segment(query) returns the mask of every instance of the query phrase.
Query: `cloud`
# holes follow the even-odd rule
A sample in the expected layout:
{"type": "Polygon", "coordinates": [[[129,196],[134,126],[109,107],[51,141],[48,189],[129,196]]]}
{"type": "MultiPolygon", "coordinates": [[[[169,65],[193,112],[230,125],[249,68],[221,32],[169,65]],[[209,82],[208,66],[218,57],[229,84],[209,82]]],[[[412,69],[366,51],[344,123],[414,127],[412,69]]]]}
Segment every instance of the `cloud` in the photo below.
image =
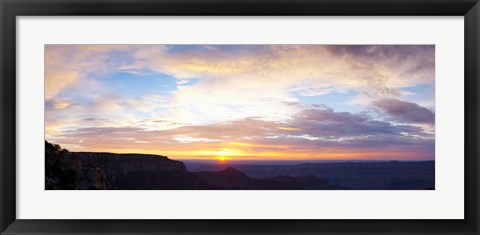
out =
{"type": "MultiPolygon", "coordinates": [[[[434,47],[421,45],[389,46],[369,45],[340,46],[330,45],[205,45],[193,46],[145,45],[46,45],[45,50],[46,70],[46,98],[51,99],[66,89],[76,89],[92,100],[99,99],[101,94],[110,91],[111,87],[93,88],[102,85],[102,77],[118,72],[125,72],[138,75],[148,71],[173,76],[177,81],[177,87],[168,101],[171,118],[181,122],[200,122],[260,116],[270,120],[288,119],[291,115],[297,113],[298,109],[287,104],[299,102],[298,96],[316,96],[353,90],[360,92],[360,96],[376,99],[402,96],[401,88],[434,82],[434,47]],[[196,80],[196,84],[189,84],[191,80],[196,80]]],[[[117,103],[110,103],[109,107],[114,108],[117,103]]],[[[142,109],[141,103],[136,109],[142,109]]]]}
{"type": "Polygon", "coordinates": [[[143,63],[138,63],[141,67],[145,67],[180,78],[186,78],[199,77],[213,79],[217,82],[225,83],[226,81],[237,82],[238,88],[246,87],[251,88],[260,87],[267,83],[270,87],[275,79],[275,88],[309,84],[319,89],[323,88],[332,90],[332,86],[341,89],[348,88],[365,90],[377,94],[398,96],[400,92],[398,88],[434,81],[434,46],[415,45],[395,46],[378,46],[374,45],[366,46],[359,45],[349,46],[319,45],[280,45],[262,46],[254,45],[252,46],[236,46],[242,49],[234,51],[214,46],[210,46],[200,50],[190,50],[174,53],[164,48],[141,48],[133,56],[143,63]]]}
{"type": "Polygon", "coordinates": [[[435,54],[434,46],[420,45],[386,45],[359,45],[347,46],[325,45],[241,45],[219,46],[207,45],[188,49],[192,46],[144,45],[47,45],[45,49],[46,93],[48,99],[72,84],[77,80],[89,74],[104,74],[121,71],[140,74],[147,70],[168,74],[177,78],[180,83],[185,83],[186,79],[199,78],[208,84],[230,88],[234,86],[241,91],[250,91],[268,86],[270,91],[277,91],[297,89],[307,95],[345,89],[356,89],[382,96],[400,96],[400,87],[407,87],[433,81],[435,54]],[[171,48],[184,48],[178,51],[171,48]]]}
{"type": "Polygon", "coordinates": [[[382,99],[374,102],[374,106],[378,108],[382,112],[386,114],[391,118],[397,121],[407,123],[423,123],[433,125],[435,122],[435,115],[432,111],[417,104],[409,102],[402,101],[397,99],[382,99]]]}
{"type": "Polygon", "coordinates": [[[45,98],[50,99],[54,97],[60,92],[73,86],[92,86],[91,82],[87,84],[77,83],[77,81],[85,77],[89,74],[93,73],[97,75],[102,74],[106,74],[112,72],[115,68],[119,66],[120,60],[117,64],[112,61],[113,53],[129,49],[127,45],[52,45],[45,45],[44,64],[45,62],[45,98]]]}
{"type": "Polygon", "coordinates": [[[245,117],[245,113],[254,116],[266,116],[270,119],[284,119],[298,111],[285,102],[298,102],[296,94],[303,96],[316,96],[353,90],[370,99],[397,97],[402,95],[401,88],[434,82],[434,46],[339,46],[317,45],[298,45],[244,46],[238,45],[236,50],[218,46],[210,46],[199,49],[173,52],[167,48],[141,48],[132,55],[136,61],[141,61],[136,69],[149,69],[176,77],[181,84],[187,79],[199,79],[195,85],[180,85],[173,96],[175,104],[180,107],[175,111],[179,120],[193,119],[198,121],[203,117],[219,116],[216,120],[231,117],[245,117]],[[234,108],[228,106],[232,104],[239,106],[234,108]],[[191,111],[193,104],[196,111],[191,111]]]}
{"type": "Polygon", "coordinates": [[[287,123],[283,123],[249,118],[215,124],[195,125],[186,125],[175,128],[162,130],[151,130],[135,127],[122,127],[82,128],[65,131],[60,135],[59,143],[66,146],[79,146],[83,149],[93,149],[105,151],[132,151],[140,149],[163,155],[168,155],[173,158],[186,158],[197,157],[212,158],[213,153],[227,148],[231,152],[235,152],[235,157],[242,159],[254,157],[264,158],[273,157],[291,159],[339,158],[352,159],[413,159],[417,158],[430,159],[434,156],[434,136],[426,132],[420,126],[400,125],[393,125],[387,122],[375,120],[366,113],[356,114],[345,112],[336,112],[326,106],[316,109],[306,109],[302,111],[287,123]]]}

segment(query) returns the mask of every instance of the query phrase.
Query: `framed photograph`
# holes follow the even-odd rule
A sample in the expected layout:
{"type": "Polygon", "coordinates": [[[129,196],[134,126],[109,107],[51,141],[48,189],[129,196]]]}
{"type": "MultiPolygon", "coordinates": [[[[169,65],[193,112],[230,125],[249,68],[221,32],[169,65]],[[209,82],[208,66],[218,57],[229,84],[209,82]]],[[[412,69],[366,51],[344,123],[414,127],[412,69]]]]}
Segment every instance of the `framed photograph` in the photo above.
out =
{"type": "Polygon", "coordinates": [[[189,1],[20,1],[2,0],[1,73],[1,214],[0,224],[1,234],[275,234],[479,234],[479,171],[478,140],[480,9],[478,1],[433,0],[403,1],[189,1]]]}

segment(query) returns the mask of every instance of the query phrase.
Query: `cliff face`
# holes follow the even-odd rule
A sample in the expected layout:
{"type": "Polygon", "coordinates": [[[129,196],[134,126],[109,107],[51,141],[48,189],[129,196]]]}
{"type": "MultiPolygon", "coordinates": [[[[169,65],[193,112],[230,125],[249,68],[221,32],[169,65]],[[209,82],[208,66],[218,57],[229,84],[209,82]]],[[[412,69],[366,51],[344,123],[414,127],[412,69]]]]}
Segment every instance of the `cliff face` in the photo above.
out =
{"type": "Polygon", "coordinates": [[[105,174],[101,168],[94,166],[84,165],[82,162],[80,157],[69,153],[62,153],[55,152],[51,153],[46,153],[45,168],[46,174],[45,183],[46,189],[58,189],[62,190],[77,189],[107,189],[106,184],[106,179],[105,174]]]}
{"type": "Polygon", "coordinates": [[[86,152],[70,153],[55,152],[51,153],[46,153],[46,189],[116,189],[120,190],[125,189],[131,190],[140,189],[146,190],[153,189],[186,189],[191,182],[191,178],[182,162],[170,160],[167,157],[155,155],[131,154],[93,153],[86,152]]]}
{"type": "Polygon", "coordinates": [[[150,190],[157,189],[183,189],[190,183],[190,177],[185,167],[182,162],[172,160],[166,157],[157,155],[131,154],[92,153],[77,153],[80,157],[85,165],[95,167],[99,167],[103,169],[106,177],[106,185],[108,189],[150,190]]]}

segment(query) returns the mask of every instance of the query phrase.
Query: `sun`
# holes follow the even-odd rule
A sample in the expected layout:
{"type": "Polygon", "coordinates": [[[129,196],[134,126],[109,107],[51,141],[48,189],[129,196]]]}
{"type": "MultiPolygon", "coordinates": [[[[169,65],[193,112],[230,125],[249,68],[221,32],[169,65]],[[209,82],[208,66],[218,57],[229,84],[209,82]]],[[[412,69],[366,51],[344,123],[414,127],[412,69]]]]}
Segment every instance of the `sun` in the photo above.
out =
{"type": "Polygon", "coordinates": [[[238,156],[242,155],[242,151],[237,149],[225,148],[216,149],[216,150],[201,152],[212,156],[213,159],[221,162],[225,162],[229,160],[231,160],[236,157],[234,156],[238,156]]]}
{"type": "Polygon", "coordinates": [[[219,158],[220,162],[225,162],[226,158],[226,156],[229,154],[225,151],[219,151],[217,155],[218,155],[218,160],[219,158]]]}
{"type": "Polygon", "coordinates": [[[228,150],[222,149],[224,150],[218,151],[216,152],[217,158],[219,161],[223,163],[224,162],[229,159],[232,154],[232,152],[228,150]]]}

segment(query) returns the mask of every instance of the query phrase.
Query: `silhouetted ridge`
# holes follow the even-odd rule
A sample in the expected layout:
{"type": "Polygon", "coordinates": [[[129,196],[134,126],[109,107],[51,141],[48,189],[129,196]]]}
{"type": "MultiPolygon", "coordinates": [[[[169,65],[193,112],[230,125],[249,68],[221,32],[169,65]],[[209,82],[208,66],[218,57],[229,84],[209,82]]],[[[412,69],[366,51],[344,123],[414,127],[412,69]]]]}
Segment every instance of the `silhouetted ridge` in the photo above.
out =
{"type": "Polygon", "coordinates": [[[207,171],[192,173],[196,176],[197,184],[213,189],[251,190],[285,190],[290,189],[290,190],[313,189],[340,189],[340,187],[329,184],[328,180],[320,179],[314,176],[295,177],[285,176],[279,176],[271,178],[261,179],[255,179],[248,176],[243,172],[232,167],[228,167],[223,170],[217,171],[207,171]]]}
{"type": "Polygon", "coordinates": [[[247,177],[246,174],[232,167],[229,167],[225,168],[225,169],[218,172],[219,173],[232,176],[245,177],[247,177]]]}
{"type": "Polygon", "coordinates": [[[257,189],[260,187],[259,182],[249,177],[245,174],[231,167],[228,167],[223,170],[210,172],[210,171],[191,173],[196,176],[197,182],[200,185],[204,185],[204,187],[210,187],[214,189],[257,189]]]}
{"type": "MultiPolygon", "coordinates": [[[[394,190],[423,190],[435,188],[435,161],[397,161],[353,161],[313,163],[287,164],[276,164],[272,165],[266,164],[239,164],[230,166],[243,172],[251,178],[262,179],[270,178],[280,176],[301,177],[309,175],[313,175],[318,178],[328,180],[330,184],[339,185],[353,189],[370,190],[383,190],[387,189],[394,190]]],[[[213,171],[218,169],[218,166],[214,164],[205,164],[191,163],[187,162],[188,167],[197,171],[213,171]]]]}

